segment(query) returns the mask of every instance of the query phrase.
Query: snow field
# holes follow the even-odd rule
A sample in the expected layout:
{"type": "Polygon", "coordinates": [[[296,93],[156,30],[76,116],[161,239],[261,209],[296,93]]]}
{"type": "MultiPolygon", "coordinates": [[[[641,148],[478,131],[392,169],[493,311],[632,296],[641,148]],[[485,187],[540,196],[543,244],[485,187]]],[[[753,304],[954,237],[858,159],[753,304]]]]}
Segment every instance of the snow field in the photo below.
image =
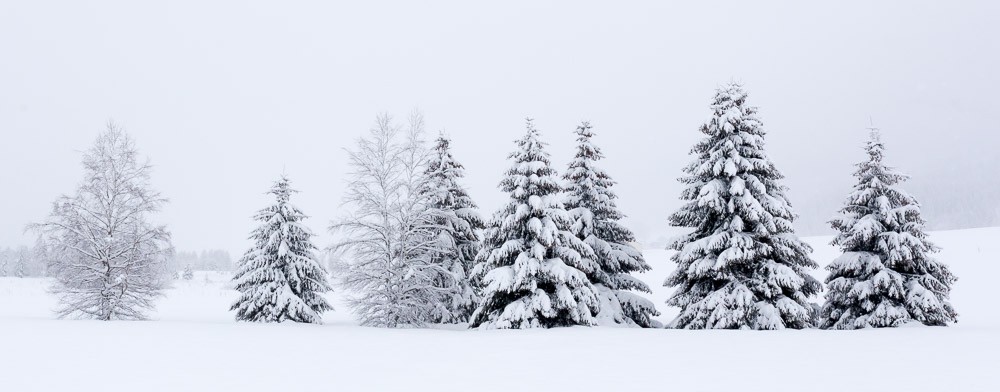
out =
{"type": "MultiPolygon", "coordinates": [[[[769,331],[698,331],[576,327],[545,330],[477,331],[449,325],[431,329],[384,329],[359,327],[336,293],[328,297],[337,310],[324,315],[325,325],[236,323],[228,307],[236,297],[225,274],[197,272],[193,281],[178,281],[159,302],[152,321],[135,322],[123,321],[58,320],[53,317],[54,298],[46,292],[46,279],[0,278],[0,383],[3,391],[270,391],[281,390],[536,391],[618,391],[627,389],[705,391],[736,389],[743,391],[1000,391],[1000,318],[994,295],[1000,249],[1000,227],[931,233],[931,240],[944,249],[937,257],[949,265],[959,278],[950,298],[958,311],[960,322],[948,328],[920,327],[850,331],[801,330],[769,331]]],[[[658,320],[668,322],[678,311],[662,304],[671,291],[660,284],[672,267],[668,251],[644,251],[653,271],[638,275],[655,290],[649,297],[663,314],[658,320]]],[[[812,257],[824,267],[838,254],[828,244],[830,236],[806,239],[816,249],[812,257]]],[[[814,276],[825,279],[825,270],[816,270],[814,276]]]]}

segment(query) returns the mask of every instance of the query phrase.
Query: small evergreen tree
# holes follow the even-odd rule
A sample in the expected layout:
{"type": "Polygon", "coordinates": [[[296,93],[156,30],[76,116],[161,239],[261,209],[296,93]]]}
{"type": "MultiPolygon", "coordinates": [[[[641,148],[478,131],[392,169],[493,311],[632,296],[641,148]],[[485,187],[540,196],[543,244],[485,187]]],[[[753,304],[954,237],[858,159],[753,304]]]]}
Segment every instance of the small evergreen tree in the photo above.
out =
{"type": "Polygon", "coordinates": [[[4,277],[8,276],[8,270],[9,258],[7,249],[0,249],[0,277],[4,277]]]}
{"type": "Polygon", "coordinates": [[[756,115],[758,109],[746,103],[747,95],[739,83],[731,83],[717,90],[712,107],[713,117],[699,130],[707,136],[691,149],[696,159],[683,170],[688,175],[680,180],[687,185],[681,197],[686,203],[669,218],[672,225],[695,228],[693,232],[676,238],[669,247],[678,251],[671,257],[678,267],[666,278],[665,285],[677,288],[666,303],[681,308],[681,312],[671,323],[670,327],[690,329],[764,329],[805,328],[813,326],[815,308],[807,299],[821,290],[820,283],[806,273],[818,265],[808,257],[812,249],[794,234],[792,223],[795,215],[785,196],[786,188],[779,183],[783,177],[764,152],[764,130],[756,115]]]}
{"type": "Polygon", "coordinates": [[[283,176],[268,192],[276,197],[276,204],[260,210],[254,217],[261,225],[250,234],[255,246],[248,250],[240,261],[240,267],[233,278],[234,285],[241,295],[231,308],[237,312],[236,319],[243,321],[276,322],[289,321],[315,323],[321,322],[321,313],[333,309],[321,294],[330,290],[325,270],[315,255],[316,248],[311,241],[313,233],[301,223],[306,217],[300,210],[289,203],[290,195],[295,191],[290,188],[288,178],[283,176]]]}
{"type": "Polygon", "coordinates": [[[453,158],[450,149],[450,140],[442,134],[436,141],[434,152],[428,164],[426,175],[428,179],[429,207],[437,212],[434,221],[436,225],[435,234],[439,241],[438,249],[433,256],[434,261],[452,274],[441,274],[435,283],[445,294],[442,300],[448,310],[437,317],[437,322],[462,322],[467,321],[476,307],[479,299],[470,279],[476,255],[482,247],[478,232],[484,228],[484,222],[477,211],[477,207],[465,189],[459,182],[464,175],[464,167],[453,158]]]}
{"type": "Polygon", "coordinates": [[[645,272],[651,269],[640,252],[631,244],[635,242],[635,235],[618,221],[625,217],[618,209],[615,202],[617,197],[611,188],[615,183],[606,172],[599,168],[595,163],[604,157],[599,148],[592,143],[593,132],[589,123],[585,122],[575,130],[578,142],[576,154],[563,178],[567,181],[567,197],[565,206],[574,221],[570,231],[595,251],[597,268],[587,276],[595,286],[601,305],[598,321],[614,324],[636,325],[650,328],[658,323],[650,317],[659,315],[652,302],[631,292],[636,291],[647,293],[651,292],[647,284],[629,274],[636,272],[645,272]]]}
{"type": "Polygon", "coordinates": [[[821,327],[833,329],[850,329],[874,327],[895,327],[908,322],[917,321],[926,325],[941,326],[957,321],[957,314],[948,300],[951,284],[956,280],[947,267],[929,255],[938,249],[927,240],[918,202],[897,186],[906,176],[883,164],[884,146],[876,129],[872,129],[869,140],[866,145],[867,160],[858,164],[854,174],[858,181],[837,217],[829,223],[839,232],[831,243],[845,252],[828,266],[826,302],[821,310],[821,327]]]}
{"type": "Polygon", "coordinates": [[[470,327],[478,327],[502,329],[549,327],[595,324],[594,314],[599,311],[599,304],[587,274],[599,270],[593,261],[596,257],[588,246],[568,231],[572,221],[560,200],[558,179],[536,129],[528,119],[527,134],[517,142],[517,150],[509,156],[514,161],[500,185],[501,190],[510,194],[510,202],[494,215],[486,231],[484,246],[477,259],[485,273],[484,280],[483,299],[473,315],[470,327]]]}
{"type": "Polygon", "coordinates": [[[17,256],[17,260],[14,273],[14,277],[22,278],[26,276],[26,272],[25,272],[27,261],[24,252],[20,251],[17,256]]]}
{"type": "Polygon", "coordinates": [[[182,274],[182,278],[185,280],[189,280],[189,281],[193,279],[193,271],[190,264],[189,264],[185,266],[185,267],[182,274]]]}

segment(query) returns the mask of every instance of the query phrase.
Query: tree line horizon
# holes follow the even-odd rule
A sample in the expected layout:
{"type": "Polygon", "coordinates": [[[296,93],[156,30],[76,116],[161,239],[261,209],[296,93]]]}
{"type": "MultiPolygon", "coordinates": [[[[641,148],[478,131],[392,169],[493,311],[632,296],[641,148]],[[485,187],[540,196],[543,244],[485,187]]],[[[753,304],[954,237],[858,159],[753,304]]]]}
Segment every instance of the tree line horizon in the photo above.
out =
{"type": "MultiPolygon", "coordinates": [[[[894,327],[910,323],[941,327],[957,321],[957,313],[948,299],[955,275],[931,255],[939,249],[927,240],[919,203],[897,185],[908,177],[883,164],[884,145],[873,127],[865,148],[868,158],[856,165],[856,183],[830,225],[838,232],[833,242],[843,253],[827,263],[828,276],[822,284],[808,273],[819,266],[792,226],[797,216],[787,198],[782,174],[766,154],[764,129],[741,83],[731,82],[715,90],[710,119],[699,128],[704,137],[689,150],[694,160],[684,168],[682,206],[669,217],[669,226],[692,229],[669,242],[675,267],[663,284],[675,289],[666,302],[681,313],[665,326],[653,318],[661,314],[646,297],[651,288],[631,274],[650,270],[617,206],[613,179],[596,164],[604,157],[586,120],[576,130],[577,152],[561,176],[553,167],[539,132],[528,117],[525,135],[516,141],[498,188],[510,197],[488,220],[483,218],[462,184],[465,168],[451,155],[450,139],[443,134],[428,144],[421,115],[413,114],[404,130],[385,113],[348,154],[351,164],[344,213],[328,227],[336,240],[322,251],[312,242],[313,232],[301,222],[307,216],[289,201],[295,192],[284,173],[268,191],[276,200],[253,216],[259,226],[251,232],[252,247],[239,259],[232,283],[241,296],[230,308],[240,321],[320,323],[322,312],[335,310],[322,295],[336,288],[344,292],[348,307],[362,325],[380,327],[419,327],[441,323],[468,323],[470,328],[508,329],[611,325],[689,329],[847,329],[894,327]],[[329,269],[318,259],[321,252],[333,260],[329,269]],[[812,302],[825,288],[824,303],[812,302]]],[[[147,220],[168,201],[150,187],[149,161],[141,161],[133,139],[112,122],[84,157],[85,179],[75,194],[58,198],[48,218],[28,228],[39,235],[39,248],[55,278],[52,290],[61,304],[57,316],[105,320],[144,319],[168,284],[165,265],[174,252],[167,228],[147,220]]]]}

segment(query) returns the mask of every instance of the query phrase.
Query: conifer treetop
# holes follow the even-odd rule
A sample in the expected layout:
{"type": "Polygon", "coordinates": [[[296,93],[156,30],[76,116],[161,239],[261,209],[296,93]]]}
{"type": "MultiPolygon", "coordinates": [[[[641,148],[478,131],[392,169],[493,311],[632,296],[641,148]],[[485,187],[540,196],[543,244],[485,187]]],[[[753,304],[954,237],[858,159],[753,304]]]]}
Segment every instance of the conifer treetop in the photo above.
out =
{"type": "Polygon", "coordinates": [[[949,302],[950,286],[956,279],[946,266],[930,256],[939,249],[927,240],[918,202],[897,186],[908,177],[883,164],[884,147],[877,129],[872,128],[865,148],[867,159],[858,164],[854,174],[857,181],[839,213],[830,223],[838,232],[831,244],[839,247],[844,253],[826,267],[830,272],[825,304],[821,311],[822,328],[848,329],[874,327],[895,327],[914,320],[927,325],[943,325],[957,320],[957,314],[949,302]]]}
{"type": "Polygon", "coordinates": [[[465,176],[464,166],[454,158],[451,152],[451,139],[442,132],[435,141],[434,153],[428,163],[427,173],[431,180],[432,184],[436,189],[431,189],[432,192],[438,192],[434,201],[439,206],[446,206],[458,208],[468,208],[472,209],[478,208],[465,189],[458,181],[465,176]]]}
{"type": "Polygon", "coordinates": [[[274,195],[278,204],[284,204],[289,202],[292,193],[297,193],[298,191],[290,187],[290,180],[287,175],[283,173],[278,180],[274,182],[271,189],[266,192],[268,194],[274,195]]]}
{"type": "Polygon", "coordinates": [[[857,168],[854,174],[858,181],[845,202],[845,206],[830,223],[839,233],[831,244],[844,247],[845,251],[874,249],[878,235],[886,235],[885,231],[903,231],[919,240],[922,249],[933,252],[937,248],[925,240],[926,235],[923,231],[924,220],[920,215],[920,206],[916,199],[897,186],[909,177],[883,163],[885,148],[878,129],[871,127],[865,147],[867,160],[857,164],[857,168]]]}
{"type": "Polygon", "coordinates": [[[804,328],[812,326],[813,305],[807,299],[820,291],[821,285],[806,272],[818,266],[809,256],[812,248],[796,236],[792,225],[795,215],[785,195],[786,189],[780,182],[783,177],[766,154],[763,125],[757,116],[757,108],[746,103],[747,95],[741,84],[733,82],[718,89],[711,105],[712,116],[699,130],[707,136],[692,147],[693,162],[683,169],[687,175],[679,180],[688,186],[680,196],[686,203],[670,217],[671,225],[694,228],[694,232],[676,238],[669,247],[679,251],[672,258],[679,266],[666,280],[665,285],[678,288],[667,303],[683,308],[681,313],[671,324],[679,328],[744,328],[761,329],[804,328]]]}
{"type": "Polygon", "coordinates": [[[746,104],[747,94],[740,83],[732,82],[719,89],[712,105],[713,117],[699,129],[709,137],[700,140],[691,151],[697,158],[683,170],[689,175],[680,180],[690,186],[682,193],[682,199],[690,201],[683,209],[670,218],[676,225],[698,227],[703,218],[714,217],[709,215],[690,215],[684,212],[705,208],[732,218],[732,229],[742,232],[744,224],[755,223],[745,229],[760,233],[793,232],[792,222],[795,216],[785,196],[786,187],[778,182],[784,177],[766,154],[763,125],[757,116],[757,107],[746,104]]]}
{"type": "Polygon", "coordinates": [[[467,322],[479,301],[475,287],[478,282],[472,273],[475,266],[475,257],[481,248],[481,240],[477,231],[484,227],[484,221],[476,209],[476,205],[459,181],[464,175],[464,168],[452,155],[450,149],[450,139],[442,133],[435,141],[434,152],[429,159],[426,174],[429,181],[427,189],[431,197],[428,204],[435,211],[433,232],[438,239],[433,254],[432,261],[448,272],[435,279],[435,285],[442,293],[440,302],[444,310],[433,312],[432,317],[434,322],[467,322]]]}
{"type": "Polygon", "coordinates": [[[592,143],[593,133],[592,128],[589,122],[584,122],[573,131],[577,136],[577,144],[576,153],[564,177],[568,182],[567,208],[573,208],[585,204],[599,204],[602,208],[594,213],[606,214],[602,218],[614,220],[620,219],[624,217],[614,205],[614,201],[617,197],[610,189],[615,183],[604,170],[596,166],[596,161],[603,159],[604,155],[598,147],[592,143]]]}
{"type": "Polygon", "coordinates": [[[592,141],[594,133],[589,122],[584,122],[573,131],[577,138],[576,153],[563,177],[566,182],[566,207],[573,222],[569,230],[593,250],[595,267],[587,276],[594,285],[601,302],[601,309],[598,315],[599,323],[607,325],[632,325],[649,327],[659,324],[650,318],[659,314],[651,302],[629,291],[651,292],[649,287],[630,273],[650,270],[642,254],[632,244],[635,240],[634,233],[619,222],[624,216],[615,204],[616,195],[611,189],[616,183],[596,163],[604,157],[601,151],[592,141]]]}
{"type": "Polygon", "coordinates": [[[595,324],[593,316],[599,308],[594,289],[586,275],[595,270],[593,251],[568,231],[571,220],[559,197],[561,188],[538,131],[528,118],[526,136],[516,141],[517,148],[509,156],[513,163],[498,187],[509,194],[511,200],[494,215],[486,231],[484,246],[477,259],[484,272],[483,299],[472,317],[471,327],[498,328],[532,328],[595,324]]]}
{"type": "Polygon", "coordinates": [[[242,294],[230,309],[237,311],[237,320],[271,322],[294,321],[298,322],[319,323],[321,312],[333,309],[321,294],[330,290],[325,270],[316,257],[316,247],[311,240],[313,233],[301,221],[308,217],[289,202],[291,194],[296,192],[290,185],[290,180],[283,174],[266,193],[275,196],[275,203],[259,211],[254,218],[261,224],[250,234],[254,244],[240,260],[240,266],[233,278],[234,286],[242,294]]]}
{"type": "Polygon", "coordinates": [[[505,178],[498,184],[501,191],[510,193],[515,199],[521,199],[531,195],[546,195],[557,193],[560,187],[556,178],[556,172],[551,166],[549,153],[544,149],[547,143],[541,141],[539,131],[534,127],[533,120],[528,118],[526,122],[527,133],[522,138],[516,141],[517,148],[507,157],[515,163],[507,170],[505,178]]]}

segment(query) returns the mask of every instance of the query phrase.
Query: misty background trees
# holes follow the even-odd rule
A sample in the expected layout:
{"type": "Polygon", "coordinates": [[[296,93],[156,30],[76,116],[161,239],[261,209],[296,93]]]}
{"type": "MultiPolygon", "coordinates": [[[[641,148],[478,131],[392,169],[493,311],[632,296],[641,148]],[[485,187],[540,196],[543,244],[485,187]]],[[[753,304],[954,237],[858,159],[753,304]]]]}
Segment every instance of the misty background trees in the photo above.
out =
{"type": "Polygon", "coordinates": [[[179,250],[170,258],[166,261],[168,269],[174,271],[180,271],[189,265],[192,270],[207,271],[232,271],[235,266],[232,257],[228,251],[220,249],[210,249],[199,252],[179,250]]]}
{"type": "MultiPolygon", "coordinates": [[[[37,244],[33,246],[25,246],[0,248],[0,276],[21,277],[46,277],[50,276],[44,252],[44,246],[37,244]]],[[[180,273],[187,269],[199,271],[233,271],[234,263],[228,251],[220,249],[211,249],[199,252],[191,251],[177,251],[165,259],[164,268],[169,272],[176,274],[180,273]]]]}
{"type": "Polygon", "coordinates": [[[38,248],[23,246],[13,248],[4,248],[0,249],[0,277],[8,276],[13,277],[41,277],[48,276],[48,270],[44,256],[37,253],[38,248]]]}

